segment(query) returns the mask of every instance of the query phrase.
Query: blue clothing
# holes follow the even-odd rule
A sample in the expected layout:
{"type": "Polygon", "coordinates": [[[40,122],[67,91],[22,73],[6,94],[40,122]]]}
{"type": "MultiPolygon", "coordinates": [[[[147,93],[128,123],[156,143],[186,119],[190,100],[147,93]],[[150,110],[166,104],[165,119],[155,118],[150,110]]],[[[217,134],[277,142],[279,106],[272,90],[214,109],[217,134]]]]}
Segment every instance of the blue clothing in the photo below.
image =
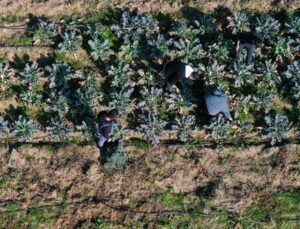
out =
{"type": "Polygon", "coordinates": [[[109,139],[113,131],[113,127],[115,123],[115,121],[114,120],[110,121],[106,121],[105,117],[106,115],[106,113],[102,115],[98,124],[99,135],[98,142],[98,146],[101,147],[103,146],[105,142],[109,139]]]}
{"type": "Polygon", "coordinates": [[[228,99],[227,95],[217,90],[213,90],[206,88],[204,88],[205,94],[204,96],[207,109],[209,114],[213,116],[214,116],[220,113],[221,111],[227,118],[231,119],[231,116],[228,103],[228,99]]]}
{"type": "Polygon", "coordinates": [[[250,64],[252,60],[254,51],[255,51],[256,46],[254,45],[256,44],[247,43],[244,43],[240,44],[240,47],[237,53],[237,55],[236,53],[238,60],[240,57],[241,52],[242,54],[243,49],[246,49],[247,53],[246,61],[248,65],[249,64],[250,64]]]}

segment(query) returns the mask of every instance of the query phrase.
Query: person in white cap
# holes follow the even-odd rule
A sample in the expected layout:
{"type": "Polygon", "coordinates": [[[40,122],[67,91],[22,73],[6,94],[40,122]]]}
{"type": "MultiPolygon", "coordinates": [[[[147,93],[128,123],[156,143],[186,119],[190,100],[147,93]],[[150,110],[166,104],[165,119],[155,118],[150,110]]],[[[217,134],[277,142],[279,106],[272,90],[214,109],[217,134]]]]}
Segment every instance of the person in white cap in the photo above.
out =
{"type": "Polygon", "coordinates": [[[179,92],[179,88],[176,86],[176,82],[177,83],[184,80],[184,79],[195,80],[196,73],[190,65],[183,63],[179,61],[170,61],[172,62],[168,62],[164,67],[164,68],[163,72],[166,79],[167,85],[167,89],[171,91],[174,89],[178,92],[179,92]]]}

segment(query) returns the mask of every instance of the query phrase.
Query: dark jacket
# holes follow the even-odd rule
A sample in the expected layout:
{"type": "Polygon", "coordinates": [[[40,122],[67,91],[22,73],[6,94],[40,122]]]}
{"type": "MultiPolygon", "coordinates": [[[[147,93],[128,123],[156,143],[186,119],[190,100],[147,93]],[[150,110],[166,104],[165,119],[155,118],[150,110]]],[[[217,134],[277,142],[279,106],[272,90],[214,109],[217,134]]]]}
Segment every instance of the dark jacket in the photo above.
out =
{"type": "Polygon", "coordinates": [[[115,120],[108,121],[104,118],[106,117],[107,113],[102,113],[104,114],[101,114],[98,126],[99,130],[99,133],[107,139],[109,139],[112,132],[113,127],[116,122],[115,121],[115,120]]]}
{"type": "Polygon", "coordinates": [[[246,32],[238,35],[237,40],[240,40],[240,44],[244,44],[246,43],[253,44],[257,47],[261,47],[264,41],[264,37],[261,33],[251,32],[246,32]]]}
{"type": "Polygon", "coordinates": [[[171,61],[166,64],[164,68],[164,75],[166,79],[168,88],[169,88],[173,85],[182,80],[185,78],[185,70],[186,64],[178,61],[171,61]]]}

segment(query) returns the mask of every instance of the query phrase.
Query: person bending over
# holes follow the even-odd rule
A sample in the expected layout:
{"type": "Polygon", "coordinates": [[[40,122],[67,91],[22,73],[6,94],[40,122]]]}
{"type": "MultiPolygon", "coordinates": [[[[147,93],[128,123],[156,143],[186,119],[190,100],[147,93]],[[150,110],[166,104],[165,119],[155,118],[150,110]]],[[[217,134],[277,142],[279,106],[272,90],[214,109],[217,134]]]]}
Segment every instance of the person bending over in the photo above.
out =
{"type": "Polygon", "coordinates": [[[115,120],[118,114],[118,111],[115,109],[108,111],[103,112],[100,115],[99,123],[98,124],[99,132],[98,145],[100,148],[103,147],[104,144],[107,140],[107,142],[111,142],[112,140],[112,134],[113,128],[116,123],[116,120],[115,120]]]}

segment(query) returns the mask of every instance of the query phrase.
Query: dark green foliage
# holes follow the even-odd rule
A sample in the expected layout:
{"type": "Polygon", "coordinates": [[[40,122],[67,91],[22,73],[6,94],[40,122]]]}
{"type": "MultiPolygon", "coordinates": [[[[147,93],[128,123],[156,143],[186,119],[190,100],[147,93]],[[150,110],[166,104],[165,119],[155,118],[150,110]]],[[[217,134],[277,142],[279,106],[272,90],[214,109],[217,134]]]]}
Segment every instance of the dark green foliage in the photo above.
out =
{"type": "Polygon", "coordinates": [[[195,126],[195,116],[190,115],[186,116],[182,116],[181,118],[175,118],[176,124],[172,125],[172,129],[174,130],[177,135],[178,139],[183,142],[186,142],[191,135],[192,132],[196,131],[195,126]]]}
{"type": "Polygon", "coordinates": [[[114,52],[111,50],[110,45],[108,40],[101,38],[94,38],[93,40],[89,40],[88,43],[92,51],[91,54],[92,57],[95,61],[100,60],[105,61],[103,62],[110,60],[110,57],[114,55],[114,52]]]}
{"type": "Polygon", "coordinates": [[[244,13],[238,12],[237,11],[233,13],[233,17],[234,16],[230,21],[229,26],[232,30],[233,35],[234,34],[237,34],[243,32],[250,31],[250,25],[248,16],[244,13]]]}
{"type": "Polygon", "coordinates": [[[192,41],[185,40],[182,38],[178,40],[180,41],[176,41],[175,40],[174,45],[177,50],[176,55],[177,53],[177,57],[181,59],[186,63],[197,63],[203,56],[204,58],[205,53],[203,49],[199,39],[196,39],[192,41]]]}
{"type": "Polygon", "coordinates": [[[20,94],[20,98],[22,102],[23,102],[25,106],[31,108],[31,107],[36,105],[40,105],[42,99],[42,95],[32,91],[27,90],[29,91],[23,92],[25,93],[20,94]]]}
{"type": "Polygon", "coordinates": [[[71,131],[71,127],[66,123],[64,119],[63,120],[62,118],[57,120],[51,119],[51,120],[48,127],[47,126],[47,131],[50,138],[55,140],[59,139],[60,141],[64,141],[69,139],[70,137],[69,135],[71,131]]]}
{"type": "Polygon", "coordinates": [[[229,121],[221,114],[220,114],[217,116],[212,118],[210,125],[205,125],[204,128],[208,131],[212,138],[216,140],[223,139],[227,137],[228,137],[231,126],[229,121]]]}
{"type": "Polygon", "coordinates": [[[39,78],[43,76],[44,74],[44,72],[39,68],[37,63],[35,62],[31,65],[30,65],[27,63],[24,69],[20,74],[22,78],[21,81],[22,84],[28,86],[33,86],[38,82],[39,78]]]}
{"type": "Polygon", "coordinates": [[[252,72],[253,68],[253,65],[246,65],[244,64],[240,65],[236,63],[234,63],[234,70],[232,76],[232,77],[235,81],[235,86],[238,87],[244,86],[248,84],[253,84],[254,82],[254,77],[252,72]]]}
{"type": "Polygon", "coordinates": [[[33,40],[37,41],[38,40],[41,42],[45,42],[49,40],[49,39],[54,37],[57,36],[56,26],[54,22],[47,22],[40,19],[39,19],[37,24],[33,27],[34,35],[33,40]]]}
{"type": "Polygon", "coordinates": [[[69,32],[71,33],[65,32],[62,36],[62,42],[57,46],[60,48],[60,52],[62,53],[69,52],[73,52],[77,51],[80,44],[80,37],[74,32],[69,32]]]}
{"type": "Polygon", "coordinates": [[[256,31],[260,33],[264,34],[265,38],[270,40],[272,42],[279,34],[280,26],[281,26],[279,22],[275,19],[269,16],[264,16],[266,17],[258,18],[257,19],[257,24],[256,31]]]}
{"type": "Polygon", "coordinates": [[[292,86],[291,87],[294,99],[300,99],[300,65],[299,61],[295,61],[290,65],[289,65],[287,70],[288,71],[284,72],[285,77],[290,81],[292,86]]]}
{"type": "Polygon", "coordinates": [[[129,43],[131,41],[137,40],[142,36],[146,36],[144,37],[148,38],[157,31],[158,27],[158,22],[154,19],[153,18],[151,14],[146,14],[138,13],[135,15],[130,15],[129,11],[124,11],[123,15],[122,13],[121,23],[112,25],[111,28],[119,38],[121,36],[125,43],[129,43]]]}
{"type": "Polygon", "coordinates": [[[68,83],[72,76],[72,72],[71,68],[65,63],[57,62],[54,64],[51,65],[53,66],[47,66],[46,69],[49,72],[50,76],[50,82],[49,87],[52,88],[62,89],[64,90],[68,88],[69,87],[68,83]]]}
{"type": "Polygon", "coordinates": [[[7,134],[8,134],[10,130],[9,131],[8,121],[6,121],[1,115],[0,117],[0,136],[7,136],[7,134]]]}
{"type": "Polygon", "coordinates": [[[126,118],[131,108],[133,108],[133,104],[131,99],[131,95],[132,95],[134,89],[130,87],[126,87],[118,91],[112,91],[110,94],[111,101],[109,103],[109,107],[112,109],[117,109],[121,114],[124,118],[126,118]]]}
{"type": "Polygon", "coordinates": [[[16,137],[17,137],[19,142],[24,142],[29,140],[29,141],[33,139],[33,134],[38,131],[38,129],[36,125],[32,121],[25,117],[21,115],[20,115],[18,119],[13,123],[12,134],[16,137]]]}
{"type": "Polygon", "coordinates": [[[289,130],[289,122],[287,117],[276,114],[275,117],[270,116],[266,116],[265,119],[266,125],[267,123],[267,128],[260,133],[271,139],[271,145],[273,145],[278,142],[281,142],[283,139],[288,138],[289,134],[288,132],[289,130]]]}
{"type": "Polygon", "coordinates": [[[114,87],[118,88],[122,88],[128,86],[130,81],[130,75],[131,77],[134,73],[130,67],[129,64],[123,63],[125,62],[120,61],[116,67],[112,65],[108,71],[108,75],[112,78],[111,85],[114,87]]]}
{"type": "Polygon", "coordinates": [[[162,121],[153,113],[148,112],[144,112],[143,120],[141,125],[137,128],[137,132],[138,131],[142,134],[143,138],[151,142],[152,145],[157,145],[159,142],[159,138],[165,133],[164,129],[167,123],[163,121],[162,121]]]}
{"type": "Polygon", "coordinates": [[[123,170],[125,167],[127,163],[128,159],[128,157],[126,153],[122,152],[123,147],[123,143],[121,142],[120,142],[115,146],[114,146],[109,149],[111,156],[107,158],[107,159],[104,165],[104,168],[108,170],[123,170]]]}

